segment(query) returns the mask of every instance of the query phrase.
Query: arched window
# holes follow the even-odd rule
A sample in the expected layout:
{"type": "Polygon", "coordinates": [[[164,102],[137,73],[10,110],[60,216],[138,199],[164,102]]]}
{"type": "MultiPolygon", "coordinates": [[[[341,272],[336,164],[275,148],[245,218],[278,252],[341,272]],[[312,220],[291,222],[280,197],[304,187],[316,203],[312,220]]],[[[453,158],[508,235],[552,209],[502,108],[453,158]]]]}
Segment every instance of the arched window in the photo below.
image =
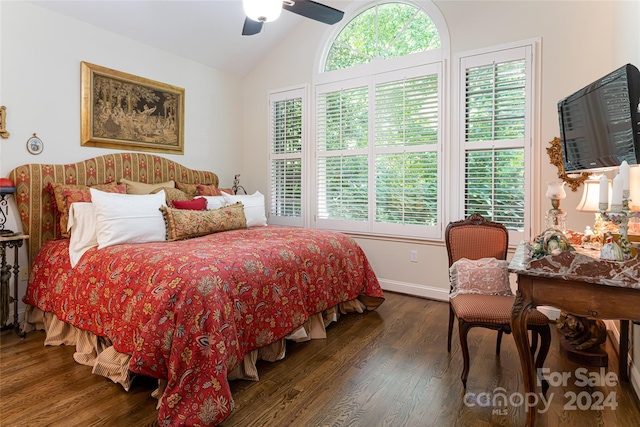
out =
{"type": "Polygon", "coordinates": [[[314,158],[315,200],[315,219],[317,227],[383,235],[419,238],[442,238],[442,156],[446,114],[442,110],[445,103],[445,62],[448,51],[448,33],[444,19],[435,5],[429,1],[411,2],[373,2],[361,9],[345,12],[353,17],[340,28],[336,28],[325,45],[315,79],[315,154],[314,158]]]}
{"type": "Polygon", "coordinates": [[[422,9],[411,4],[394,2],[388,3],[376,4],[358,15],[345,26],[334,40],[328,53],[325,63],[324,71],[332,71],[369,63],[377,59],[388,59],[439,48],[441,44],[440,36],[432,18],[422,9]]]}
{"type": "Polygon", "coordinates": [[[429,0],[398,0],[390,2],[354,2],[346,11],[343,23],[328,30],[315,58],[312,88],[292,88],[271,94],[271,223],[301,225],[382,236],[442,240],[445,223],[475,212],[506,225],[512,242],[528,239],[532,220],[531,184],[532,170],[531,145],[534,141],[536,93],[538,85],[537,64],[539,40],[528,40],[457,53],[451,62],[448,26],[438,7],[429,0]],[[281,148],[281,138],[300,142],[284,153],[281,148]]]}

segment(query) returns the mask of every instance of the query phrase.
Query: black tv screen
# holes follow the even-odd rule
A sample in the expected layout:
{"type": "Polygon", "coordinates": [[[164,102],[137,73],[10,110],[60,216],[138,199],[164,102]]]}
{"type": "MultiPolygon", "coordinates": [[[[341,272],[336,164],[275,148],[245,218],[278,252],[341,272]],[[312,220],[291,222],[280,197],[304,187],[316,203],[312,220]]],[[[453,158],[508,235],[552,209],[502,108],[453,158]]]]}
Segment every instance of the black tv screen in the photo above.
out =
{"type": "Polygon", "coordinates": [[[631,165],[640,163],[640,71],[633,65],[627,64],[558,102],[559,125],[563,149],[564,168],[568,172],[615,167],[625,160],[631,165]]]}

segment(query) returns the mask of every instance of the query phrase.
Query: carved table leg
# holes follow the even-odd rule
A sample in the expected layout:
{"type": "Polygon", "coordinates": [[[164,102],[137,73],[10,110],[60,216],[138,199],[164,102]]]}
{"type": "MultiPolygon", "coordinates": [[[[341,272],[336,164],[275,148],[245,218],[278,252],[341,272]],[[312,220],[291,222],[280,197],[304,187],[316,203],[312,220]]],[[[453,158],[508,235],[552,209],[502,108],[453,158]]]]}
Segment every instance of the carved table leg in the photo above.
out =
{"type": "MultiPolygon", "coordinates": [[[[534,427],[536,408],[534,407],[535,379],[535,369],[533,357],[530,350],[529,338],[527,331],[527,318],[533,306],[531,299],[527,291],[521,292],[524,283],[519,283],[519,289],[517,292],[512,311],[512,331],[517,348],[521,364],[525,391],[525,409],[527,416],[526,426],[534,427]]],[[[527,279],[521,280],[526,281],[527,279]]]]}
{"type": "Polygon", "coordinates": [[[14,305],[14,322],[13,324],[15,333],[21,338],[26,338],[26,332],[22,332],[19,321],[18,308],[19,296],[18,298],[19,276],[19,248],[22,246],[23,240],[18,240],[20,241],[11,242],[14,249],[14,264],[13,268],[14,280],[14,295],[12,298],[14,305]]]}

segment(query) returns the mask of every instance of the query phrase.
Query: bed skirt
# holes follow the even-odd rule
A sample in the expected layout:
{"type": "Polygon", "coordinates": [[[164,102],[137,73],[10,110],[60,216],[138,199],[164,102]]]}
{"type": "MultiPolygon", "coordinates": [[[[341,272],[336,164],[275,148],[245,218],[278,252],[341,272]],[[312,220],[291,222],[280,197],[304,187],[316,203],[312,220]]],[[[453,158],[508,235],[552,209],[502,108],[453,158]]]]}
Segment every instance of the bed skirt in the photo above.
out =
{"type": "MultiPolygon", "coordinates": [[[[108,338],[98,336],[92,333],[77,328],[60,320],[52,313],[46,313],[28,304],[25,313],[25,320],[22,326],[25,332],[36,330],[44,330],[46,334],[44,344],[53,346],[64,345],[74,345],[76,349],[73,358],[77,363],[92,367],[92,373],[103,376],[119,384],[128,392],[135,376],[128,368],[131,355],[116,351],[108,338]]],[[[250,352],[243,359],[227,376],[228,380],[242,379],[255,381],[259,380],[256,364],[258,360],[263,360],[273,362],[284,359],[286,351],[285,339],[297,342],[326,338],[326,328],[329,324],[338,320],[341,314],[352,312],[363,313],[366,307],[361,301],[355,299],[344,302],[313,315],[301,326],[282,339],[276,341],[264,347],[250,352]]],[[[167,380],[158,379],[158,389],[153,392],[152,396],[160,400],[167,380]]]]}

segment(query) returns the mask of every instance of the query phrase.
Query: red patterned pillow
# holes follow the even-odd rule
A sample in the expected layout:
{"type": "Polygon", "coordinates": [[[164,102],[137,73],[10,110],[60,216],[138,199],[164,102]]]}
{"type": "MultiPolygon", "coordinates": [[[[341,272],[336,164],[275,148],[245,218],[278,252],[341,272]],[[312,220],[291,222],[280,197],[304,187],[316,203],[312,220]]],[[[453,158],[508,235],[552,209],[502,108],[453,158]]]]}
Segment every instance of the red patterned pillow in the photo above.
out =
{"type": "Polygon", "coordinates": [[[202,198],[197,198],[190,200],[173,200],[172,203],[174,208],[182,210],[207,210],[207,203],[206,199],[202,198]]]}
{"type": "Polygon", "coordinates": [[[64,237],[68,238],[69,234],[67,228],[69,213],[69,207],[72,202],[91,202],[89,188],[94,188],[102,191],[116,193],[126,193],[126,186],[113,183],[99,184],[94,186],[78,185],[55,183],[50,183],[48,188],[52,196],[56,214],[56,219],[59,229],[57,235],[59,237],[64,237]]]}
{"type": "Polygon", "coordinates": [[[198,196],[221,196],[223,191],[228,194],[233,194],[233,191],[230,189],[221,189],[212,185],[198,184],[196,188],[198,196]]]}

